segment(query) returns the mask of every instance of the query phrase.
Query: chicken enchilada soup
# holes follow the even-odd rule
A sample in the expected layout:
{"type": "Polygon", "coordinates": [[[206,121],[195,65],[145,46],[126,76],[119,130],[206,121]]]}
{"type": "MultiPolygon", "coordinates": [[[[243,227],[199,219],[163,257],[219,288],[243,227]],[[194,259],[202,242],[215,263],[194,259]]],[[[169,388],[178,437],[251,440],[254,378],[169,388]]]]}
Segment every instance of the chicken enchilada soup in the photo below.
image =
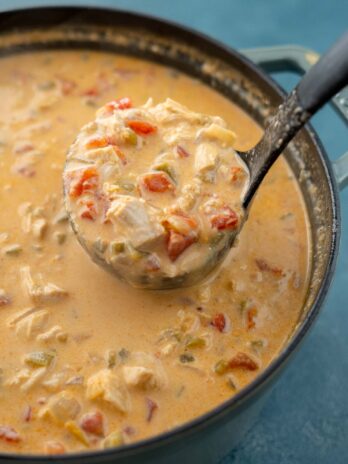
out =
{"type": "MultiPolygon", "coordinates": [[[[0,158],[1,168],[0,251],[2,270],[0,297],[0,452],[58,454],[120,446],[167,431],[206,412],[230,398],[255,378],[276,356],[286,342],[298,320],[306,293],[310,245],[304,204],[292,173],[282,158],[277,162],[260,188],[240,237],[218,273],[202,284],[177,290],[153,291],[132,288],[94,264],[78,242],[70,226],[63,202],[62,174],[67,151],[84,125],[95,118],[96,110],[111,101],[130,101],[137,108],[153,97],[152,108],[169,98],[195,112],[223,118],[226,123],[223,129],[234,133],[233,148],[245,150],[254,145],[261,136],[261,130],[252,119],[229,101],[203,84],[173,70],[137,59],[98,52],[78,51],[49,51],[1,58],[0,93],[3,108],[0,117],[0,158]]],[[[151,170],[159,178],[145,179],[141,187],[155,185],[172,190],[175,186],[170,157],[163,156],[151,170]]],[[[235,165],[227,166],[230,185],[244,184],[244,174],[235,165]]],[[[117,196],[120,192],[132,201],[138,198],[139,189],[124,184],[114,189],[117,196]]],[[[129,143],[139,143],[139,126],[133,125],[129,143]]],[[[186,163],[190,145],[179,147],[177,153],[186,163]]],[[[181,259],[172,246],[167,265],[181,259]]],[[[209,169],[199,174],[209,183],[213,180],[209,169]]],[[[93,175],[79,185],[93,188],[93,175]]],[[[90,226],[91,220],[86,213],[78,222],[90,226]]],[[[115,243],[114,252],[121,252],[125,245],[115,243]]],[[[222,127],[220,120],[212,119],[205,129],[212,124],[222,127]]],[[[213,240],[220,226],[211,229],[213,240]]],[[[100,240],[96,246],[100,251],[104,245],[100,240]]],[[[148,261],[155,267],[156,259],[148,261]]],[[[185,222],[185,214],[178,219],[185,222]]]]}

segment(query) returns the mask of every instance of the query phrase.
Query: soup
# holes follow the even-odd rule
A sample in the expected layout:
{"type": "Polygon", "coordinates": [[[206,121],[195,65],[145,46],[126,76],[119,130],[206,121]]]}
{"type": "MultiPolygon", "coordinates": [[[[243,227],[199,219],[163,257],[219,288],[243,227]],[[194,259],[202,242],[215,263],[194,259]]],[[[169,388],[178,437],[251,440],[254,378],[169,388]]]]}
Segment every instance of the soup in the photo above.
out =
{"type": "Polygon", "coordinates": [[[217,274],[202,286],[158,292],[133,289],[95,265],[78,243],[68,223],[62,200],[62,174],[66,152],[82,125],[93,119],[97,108],[112,99],[128,96],[139,106],[152,96],[156,104],[169,97],[198,112],[221,116],[236,135],[235,149],[245,150],[255,144],[262,134],[254,121],[228,100],[199,82],[170,69],[137,59],[97,52],[77,51],[49,51],[3,58],[0,79],[2,110],[0,115],[1,173],[0,245],[2,269],[0,301],[1,378],[0,393],[0,449],[5,452],[56,454],[117,446],[161,433],[200,415],[225,401],[254,379],[277,355],[286,342],[298,320],[306,292],[310,246],[305,207],[294,177],[284,160],[279,159],[260,188],[238,242],[217,274]]]}

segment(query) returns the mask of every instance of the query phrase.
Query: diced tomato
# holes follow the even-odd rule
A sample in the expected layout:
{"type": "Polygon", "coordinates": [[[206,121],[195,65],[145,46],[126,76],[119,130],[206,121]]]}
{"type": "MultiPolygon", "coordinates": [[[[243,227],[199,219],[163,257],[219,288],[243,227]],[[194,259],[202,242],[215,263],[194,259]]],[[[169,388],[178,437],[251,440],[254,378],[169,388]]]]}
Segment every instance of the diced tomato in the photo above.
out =
{"type": "Polygon", "coordinates": [[[239,368],[251,371],[258,369],[258,364],[249,356],[245,353],[241,352],[238,352],[235,356],[228,361],[228,366],[230,369],[239,368]]]}
{"type": "Polygon", "coordinates": [[[45,450],[46,454],[51,455],[60,455],[65,454],[66,450],[64,446],[60,442],[54,441],[47,441],[45,444],[45,450]]]}
{"type": "Polygon", "coordinates": [[[263,259],[255,259],[255,262],[260,271],[267,272],[269,272],[276,276],[280,277],[284,275],[284,273],[282,269],[278,267],[274,266],[272,266],[263,259]]]}
{"type": "Polygon", "coordinates": [[[26,422],[30,422],[32,418],[32,409],[30,405],[29,405],[25,407],[23,413],[23,420],[26,422]]]}
{"type": "Polygon", "coordinates": [[[154,401],[147,397],[145,398],[147,411],[146,414],[146,418],[147,422],[150,422],[152,420],[155,410],[158,409],[158,404],[154,401]]]}
{"type": "Polygon", "coordinates": [[[104,436],[104,418],[101,412],[97,411],[92,412],[84,414],[81,419],[80,421],[80,425],[83,430],[88,433],[94,435],[101,437],[104,436]]]}
{"type": "Polygon", "coordinates": [[[96,204],[92,201],[88,201],[84,203],[84,207],[82,209],[80,213],[80,217],[86,219],[94,221],[96,219],[97,215],[97,211],[95,205],[96,204]]]}
{"type": "Polygon", "coordinates": [[[15,172],[23,176],[23,177],[30,178],[34,177],[36,175],[36,171],[32,166],[23,164],[24,165],[15,166],[14,169],[15,172]]]}
{"type": "Polygon", "coordinates": [[[151,135],[157,131],[157,127],[145,121],[133,120],[128,120],[127,123],[128,127],[132,129],[136,134],[143,136],[151,135]]]}
{"type": "Polygon", "coordinates": [[[185,150],[181,145],[177,145],[177,147],[176,147],[178,155],[182,158],[186,158],[190,156],[190,153],[185,150]]]}
{"type": "Polygon", "coordinates": [[[168,191],[172,191],[174,189],[174,185],[167,174],[163,172],[155,172],[153,173],[145,174],[141,179],[142,184],[148,191],[156,193],[163,193],[168,191]]]}
{"type": "Polygon", "coordinates": [[[122,110],[130,108],[133,106],[132,103],[131,99],[128,97],[125,97],[111,101],[107,103],[106,104],[104,108],[108,111],[111,112],[115,110],[122,110]]]}
{"type": "Polygon", "coordinates": [[[92,149],[103,148],[108,146],[112,146],[116,154],[124,165],[128,163],[124,154],[118,146],[117,143],[116,139],[113,137],[107,137],[103,136],[103,137],[99,136],[101,137],[94,137],[88,140],[86,144],[86,148],[88,149],[92,149]]]}
{"type": "Polygon", "coordinates": [[[151,254],[146,260],[145,266],[147,271],[152,272],[154,272],[160,269],[160,262],[156,255],[151,254]]]}
{"type": "Polygon", "coordinates": [[[254,328],[256,325],[255,319],[257,316],[258,312],[256,308],[254,306],[247,311],[247,327],[249,330],[254,328]]]}
{"type": "Polygon", "coordinates": [[[113,145],[113,149],[118,157],[124,166],[125,165],[127,164],[127,159],[125,155],[117,145],[113,145]]]}
{"type": "Polygon", "coordinates": [[[193,231],[197,229],[198,225],[196,219],[190,216],[179,210],[173,210],[172,214],[169,215],[161,224],[168,230],[173,230],[181,234],[186,235],[190,234],[193,231]]]}
{"type": "Polygon", "coordinates": [[[99,176],[97,171],[94,167],[90,167],[82,170],[73,171],[67,174],[66,178],[68,185],[68,189],[70,197],[76,198],[87,192],[95,191],[97,189],[99,176]]]}
{"type": "Polygon", "coordinates": [[[129,425],[123,428],[123,433],[124,433],[129,436],[132,436],[136,434],[136,429],[133,427],[129,425]]]}
{"type": "Polygon", "coordinates": [[[100,92],[96,85],[92,87],[88,88],[85,90],[81,92],[81,94],[82,96],[97,97],[100,95],[100,92]]]}
{"type": "Polygon", "coordinates": [[[185,235],[178,233],[173,230],[169,230],[167,237],[167,252],[170,260],[174,262],[187,248],[197,241],[197,236],[193,234],[189,235],[185,235]]]}
{"type": "Polygon", "coordinates": [[[219,331],[223,333],[226,325],[226,321],[225,316],[223,313],[217,313],[213,318],[211,324],[213,326],[219,331]]]}
{"type": "Polygon", "coordinates": [[[11,304],[11,300],[10,296],[9,296],[5,294],[0,294],[0,307],[3,306],[5,306],[11,304]]]}
{"type": "Polygon", "coordinates": [[[9,443],[17,443],[21,441],[21,438],[17,431],[11,427],[3,425],[1,426],[0,427],[0,439],[1,439],[9,443]]]}
{"type": "Polygon", "coordinates": [[[58,78],[61,88],[62,93],[66,96],[67,95],[71,94],[74,89],[75,89],[76,85],[77,84],[73,81],[72,80],[61,77],[58,77],[58,78]]]}
{"type": "Polygon", "coordinates": [[[20,143],[15,146],[13,151],[14,151],[15,154],[21,154],[25,153],[34,149],[34,145],[30,142],[23,142],[25,143],[20,143]]]}
{"type": "Polygon", "coordinates": [[[226,206],[211,216],[211,223],[212,227],[220,231],[227,230],[231,230],[236,228],[238,224],[238,217],[235,211],[233,211],[230,207],[226,206]]]}
{"type": "Polygon", "coordinates": [[[92,149],[103,148],[109,145],[110,143],[110,139],[107,137],[101,136],[98,136],[90,138],[85,145],[87,149],[92,149]]]}
{"type": "Polygon", "coordinates": [[[245,172],[241,167],[237,167],[235,166],[231,168],[231,176],[230,178],[232,182],[234,182],[241,181],[245,176],[245,172]]]}

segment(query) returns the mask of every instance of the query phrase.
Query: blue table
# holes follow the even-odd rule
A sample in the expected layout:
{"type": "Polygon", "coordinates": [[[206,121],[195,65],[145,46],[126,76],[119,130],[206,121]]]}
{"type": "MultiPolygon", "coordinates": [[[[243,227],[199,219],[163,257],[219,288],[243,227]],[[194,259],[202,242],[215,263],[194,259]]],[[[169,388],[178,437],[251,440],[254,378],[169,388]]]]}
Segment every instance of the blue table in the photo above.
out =
{"type": "MultiPolygon", "coordinates": [[[[265,464],[311,463],[322,464],[334,463],[339,464],[348,463],[348,346],[348,241],[346,237],[348,230],[348,191],[341,194],[342,206],[343,232],[336,276],[324,309],[315,327],[297,355],[296,359],[278,383],[258,422],[238,448],[223,459],[220,464],[265,464]]],[[[300,44],[321,52],[348,28],[348,0],[233,0],[178,0],[174,1],[154,0],[49,1],[45,0],[1,0],[0,9],[23,7],[48,4],[104,5],[147,12],[183,23],[200,30],[236,48],[242,48],[280,44],[300,44]]],[[[326,108],[315,117],[314,124],[331,158],[335,158],[348,149],[348,131],[330,109],[326,108]]],[[[296,82],[293,76],[283,75],[278,78],[285,88],[290,88],[296,82]]]]}

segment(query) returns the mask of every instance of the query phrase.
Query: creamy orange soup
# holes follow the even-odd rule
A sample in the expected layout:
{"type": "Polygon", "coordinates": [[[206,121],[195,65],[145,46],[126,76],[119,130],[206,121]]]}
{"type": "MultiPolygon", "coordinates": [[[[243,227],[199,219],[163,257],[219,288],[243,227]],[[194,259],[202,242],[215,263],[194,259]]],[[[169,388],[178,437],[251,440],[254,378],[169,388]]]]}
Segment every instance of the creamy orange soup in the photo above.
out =
{"type": "Polygon", "coordinates": [[[0,115],[0,155],[1,171],[0,248],[2,272],[0,302],[1,383],[0,388],[0,450],[6,452],[55,454],[123,445],[163,432],[208,411],[232,396],[256,377],[274,358],[287,340],[299,317],[307,287],[309,243],[306,215],[301,195],[290,169],[282,158],[277,162],[260,188],[240,237],[218,274],[203,285],[185,289],[159,292],[136,290],[122,283],[93,263],[77,241],[68,223],[62,200],[62,172],[67,150],[84,124],[93,119],[96,109],[112,99],[129,96],[136,105],[143,105],[151,95],[156,103],[171,98],[198,112],[221,116],[236,134],[235,149],[247,150],[261,137],[261,129],[236,106],[206,86],[173,70],[136,59],[96,52],[54,51],[8,57],[1,60],[0,93],[2,108],[0,115]]]}

